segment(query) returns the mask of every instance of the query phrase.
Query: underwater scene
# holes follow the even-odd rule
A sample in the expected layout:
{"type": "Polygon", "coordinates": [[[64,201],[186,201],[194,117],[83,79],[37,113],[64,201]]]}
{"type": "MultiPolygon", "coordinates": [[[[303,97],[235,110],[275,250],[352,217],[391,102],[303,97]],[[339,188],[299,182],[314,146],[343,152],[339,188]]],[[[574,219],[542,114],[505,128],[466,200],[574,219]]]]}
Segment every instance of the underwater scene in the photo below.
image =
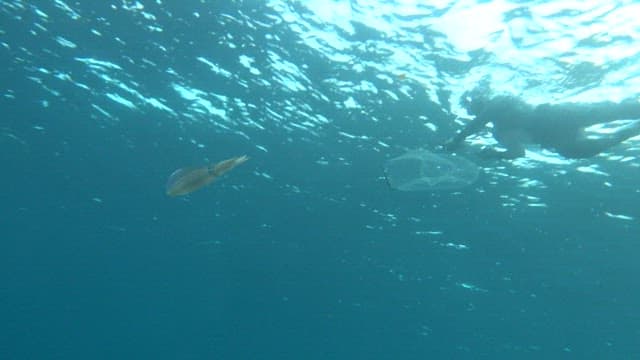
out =
{"type": "Polygon", "coordinates": [[[0,4],[0,268],[0,359],[640,359],[640,30],[638,1],[398,0],[41,0],[2,0],[0,4]]]}

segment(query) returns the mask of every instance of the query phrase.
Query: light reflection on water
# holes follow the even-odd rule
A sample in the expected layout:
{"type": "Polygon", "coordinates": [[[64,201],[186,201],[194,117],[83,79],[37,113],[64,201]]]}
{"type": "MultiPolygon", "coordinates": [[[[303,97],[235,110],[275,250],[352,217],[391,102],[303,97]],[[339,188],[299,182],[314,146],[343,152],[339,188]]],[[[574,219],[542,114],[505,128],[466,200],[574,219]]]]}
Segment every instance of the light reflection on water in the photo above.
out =
{"type": "MultiPolygon", "coordinates": [[[[311,160],[320,167],[330,163],[351,164],[363,153],[382,159],[397,156],[404,151],[441,142],[459,127],[453,121],[468,114],[457,103],[461,94],[488,76],[496,92],[512,93],[533,103],[565,101],[618,100],[631,89],[640,88],[640,64],[635,58],[640,51],[640,37],[633,14],[639,5],[593,1],[576,10],[574,3],[540,2],[524,7],[517,2],[438,1],[427,4],[416,1],[383,2],[373,1],[268,1],[260,10],[241,5],[216,12],[203,2],[183,11],[155,2],[127,2],[101,7],[99,14],[87,4],[60,1],[44,4],[16,0],[1,2],[0,16],[8,22],[1,30],[3,51],[11,55],[13,71],[41,87],[38,101],[44,108],[55,102],[72,102],[85,108],[97,122],[116,123],[123,113],[153,114],[154,119],[179,123],[183,132],[205,123],[213,130],[253,144],[256,149],[267,154],[271,149],[265,133],[290,144],[310,143],[342,151],[311,160]],[[7,30],[24,29],[29,39],[7,30]],[[108,55],[103,48],[119,49],[108,55]]],[[[637,148],[619,147],[604,165],[577,163],[534,148],[524,158],[507,165],[486,164],[485,177],[478,191],[504,185],[519,194],[507,194],[509,200],[531,195],[540,201],[505,201],[506,206],[546,207],[544,193],[553,177],[575,174],[606,177],[614,187],[616,168],[638,167],[637,148]]],[[[483,135],[473,140],[473,147],[492,143],[492,138],[483,135]]],[[[192,146],[205,150],[203,142],[180,133],[176,138],[191,139],[192,146]]],[[[17,96],[10,87],[1,91],[7,99],[17,96]]]]}

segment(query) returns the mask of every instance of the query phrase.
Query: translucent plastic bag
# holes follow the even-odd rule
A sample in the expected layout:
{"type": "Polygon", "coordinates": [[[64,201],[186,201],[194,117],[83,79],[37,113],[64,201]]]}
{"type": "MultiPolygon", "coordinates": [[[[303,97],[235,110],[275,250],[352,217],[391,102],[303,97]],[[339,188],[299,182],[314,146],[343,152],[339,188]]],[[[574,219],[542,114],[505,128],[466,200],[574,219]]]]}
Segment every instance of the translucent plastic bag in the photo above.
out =
{"type": "Polygon", "coordinates": [[[435,153],[425,150],[413,150],[385,162],[385,174],[390,187],[402,191],[419,191],[452,190],[463,188],[473,184],[479,176],[479,167],[472,162],[460,156],[444,153],[435,153]]]}

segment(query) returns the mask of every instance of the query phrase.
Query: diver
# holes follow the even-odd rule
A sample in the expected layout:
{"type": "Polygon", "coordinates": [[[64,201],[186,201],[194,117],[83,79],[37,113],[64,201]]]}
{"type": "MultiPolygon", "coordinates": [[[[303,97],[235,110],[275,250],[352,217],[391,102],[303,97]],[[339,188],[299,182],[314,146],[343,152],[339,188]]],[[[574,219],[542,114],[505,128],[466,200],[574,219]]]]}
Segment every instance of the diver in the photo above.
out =
{"type": "Polygon", "coordinates": [[[514,159],[525,155],[525,145],[536,144],[545,149],[551,150],[567,158],[590,158],[632,137],[640,135],[640,102],[630,98],[619,103],[609,102],[589,103],[581,104],[575,103],[530,105],[518,98],[510,96],[497,96],[489,99],[486,92],[476,90],[462,96],[461,104],[470,114],[476,116],[465,127],[443,145],[444,150],[455,151],[467,137],[482,131],[488,123],[492,123],[491,134],[504,150],[498,150],[492,147],[484,148],[481,153],[482,157],[496,159],[514,159]],[[592,125],[609,123],[618,120],[634,120],[628,124],[620,126],[605,134],[589,134],[584,130],[592,125]]]}

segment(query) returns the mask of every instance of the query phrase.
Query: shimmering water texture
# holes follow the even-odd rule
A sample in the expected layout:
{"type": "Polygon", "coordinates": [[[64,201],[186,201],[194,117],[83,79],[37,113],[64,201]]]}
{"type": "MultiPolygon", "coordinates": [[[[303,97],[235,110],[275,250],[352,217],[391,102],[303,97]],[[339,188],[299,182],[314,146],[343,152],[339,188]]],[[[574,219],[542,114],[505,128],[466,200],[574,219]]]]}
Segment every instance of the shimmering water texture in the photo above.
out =
{"type": "Polygon", "coordinates": [[[386,177],[390,187],[403,191],[421,191],[452,190],[464,188],[472,184],[477,180],[479,173],[479,167],[472,162],[460,156],[449,154],[438,154],[425,150],[413,150],[385,162],[385,169],[386,177]]]}
{"type": "MultiPolygon", "coordinates": [[[[626,99],[640,100],[640,1],[404,0],[172,0],[0,0],[0,162],[2,166],[0,208],[0,360],[11,359],[363,359],[640,359],[640,289],[637,278],[640,273],[640,135],[585,160],[561,156],[551,144],[539,144],[518,131],[496,131],[495,122],[527,120],[518,115],[564,104],[620,103],[626,99]],[[518,99],[509,110],[486,113],[492,124],[480,125],[455,151],[466,158],[413,149],[437,149],[473,122],[467,94],[518,99]],[[504,148],[507,137],[526,145],[524,156],[514,159],[493,159],[482,148],[504,148]]],[[[595,119],[583,135],[607,138],[638,117],[612,124],[595,119]]],[[[559,114],[538,138],[556,136],[571,117],[559,114]]]]}

